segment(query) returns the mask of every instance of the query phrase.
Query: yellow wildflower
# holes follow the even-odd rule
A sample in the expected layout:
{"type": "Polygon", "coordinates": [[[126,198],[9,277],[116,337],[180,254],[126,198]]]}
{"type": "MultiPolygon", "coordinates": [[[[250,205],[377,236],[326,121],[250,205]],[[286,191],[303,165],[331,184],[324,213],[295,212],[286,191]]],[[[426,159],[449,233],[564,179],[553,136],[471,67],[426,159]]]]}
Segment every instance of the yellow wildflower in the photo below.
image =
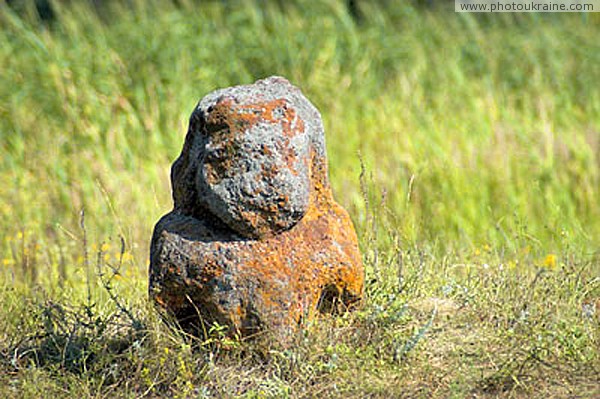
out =
{"type": "Polygon", "coordinates": [[[104,252],[108,251],[110,249],[110,245],[107,243],[103,243],[101,246],[101,251],[104,252]]]}
{"type": "Polygon", "coordinates": [[[557,263],[557,258],[555,254],[550,254],[548,255],[547,255],[543,262],[543,266],[551,270],[555,268],[557,263]]]}

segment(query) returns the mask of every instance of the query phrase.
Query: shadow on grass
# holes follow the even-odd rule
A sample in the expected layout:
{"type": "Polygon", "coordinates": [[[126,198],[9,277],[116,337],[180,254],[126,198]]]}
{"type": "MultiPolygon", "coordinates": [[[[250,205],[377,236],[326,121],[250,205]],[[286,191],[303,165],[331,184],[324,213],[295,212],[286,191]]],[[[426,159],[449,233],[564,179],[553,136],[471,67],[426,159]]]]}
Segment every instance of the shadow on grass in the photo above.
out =
{"type": "Polygon", "coordinates": [[[32,364],[41,367],[79,374],[86,372],[104,357],[113,358],[125,352],[134,345],[142,340],[147,334],[144,323],[135,318],[123,317],[123,311],[117,311],[104,315],[96,309],[95,304],[76,307],[72,307],[52,301],[37,305],[38,312],[33,316],[36,321],[35,325],[39,327],[39,331],[27,333],[12,347],[2,350],[2,361],[10,368],[19,369],[32,364]]]}

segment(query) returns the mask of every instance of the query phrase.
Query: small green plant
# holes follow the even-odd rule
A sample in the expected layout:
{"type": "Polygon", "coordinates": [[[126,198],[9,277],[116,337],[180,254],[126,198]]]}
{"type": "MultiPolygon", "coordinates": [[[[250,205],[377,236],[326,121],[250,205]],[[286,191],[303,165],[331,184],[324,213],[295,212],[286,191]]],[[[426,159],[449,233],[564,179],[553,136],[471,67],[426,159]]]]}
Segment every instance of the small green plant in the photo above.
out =
{"type": "Polygon", "coordinates": [[[102,358],[120,354],[129,346],[143,338],[146,328],[143,321],[124,305],[114,290],[113,280],[118,276],[125,251],[124,243],[121,239],[121,248],[118,266],[105,265],[104,251],[105,245],[101,246],[96,255],[96,275],[102,287],[109,296],[109,302],[101,305],[94,300],[92,287],[94,283],[90,270],[89,251],[83,210],[81,214],[82,248],[84,263],[88,270],[86,283],[87,291],[86,301],[78,305],[71,305],[50,300],[44,300],[36,304],[34,313],[30,316],[34,321],[34,331],[23,336],[10,351],[12,355],[9,363],[16,368],[25,367],[31,362],[39,367],[49,367],[58,371],[63,370],[75,373],[85,373],[94,363],[102,358]]]}

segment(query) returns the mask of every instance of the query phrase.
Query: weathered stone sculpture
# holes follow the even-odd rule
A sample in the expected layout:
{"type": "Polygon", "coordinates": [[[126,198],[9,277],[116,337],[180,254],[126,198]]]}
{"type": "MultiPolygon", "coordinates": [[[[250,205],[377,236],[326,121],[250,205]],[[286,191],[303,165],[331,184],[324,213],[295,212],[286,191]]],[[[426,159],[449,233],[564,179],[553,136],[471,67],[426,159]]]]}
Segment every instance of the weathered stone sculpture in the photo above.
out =
{"type": "Polygon", "coordinates": [[[331,311],[334,302],[349,307],[361,298],[364,280],[363,269],[354,228],[346,212],[334,201],[328,179],[323,126],[319,113],[297,88],[281,77],[273,77],[250,84],[215,91],[202,99],[191,116],[189,128],[182,153],[173,165],[171,175],[175,208],[156,224],[151,245],[149,295],[162,307],[175,315],[184,326],[218,323],[229,327],[232,333],[251,335],[268,329],[284,340],[303,322],[319,312],[331,311]]]}

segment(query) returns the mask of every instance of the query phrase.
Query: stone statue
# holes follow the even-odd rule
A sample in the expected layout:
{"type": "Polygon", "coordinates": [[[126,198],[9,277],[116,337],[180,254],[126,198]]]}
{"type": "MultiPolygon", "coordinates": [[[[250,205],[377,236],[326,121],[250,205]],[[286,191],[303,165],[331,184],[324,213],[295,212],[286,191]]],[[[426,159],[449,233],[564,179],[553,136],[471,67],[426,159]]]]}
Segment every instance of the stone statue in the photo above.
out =
{"type": "Polygon", "coordinates": [[[231,333],[249,337],[269,330],[282,340],[288,340],[303,323],[320,313],[350,307],[360,300],[363,292],[364,273],[354,228],[346,211],[334,201],[328,179],[323,125],[319,112],[303,95],[300,90],[281,77],[270,77],[250,85],[238,86],[214,91],[202,99],[192,114],[182,153],[173,165],[171,173],[174,209],[160,220],[155,227],[151,245],[149,293],[155,302],[177,318],[183,327],[201,329],[216,323],[229,327],[231,333]]]}

